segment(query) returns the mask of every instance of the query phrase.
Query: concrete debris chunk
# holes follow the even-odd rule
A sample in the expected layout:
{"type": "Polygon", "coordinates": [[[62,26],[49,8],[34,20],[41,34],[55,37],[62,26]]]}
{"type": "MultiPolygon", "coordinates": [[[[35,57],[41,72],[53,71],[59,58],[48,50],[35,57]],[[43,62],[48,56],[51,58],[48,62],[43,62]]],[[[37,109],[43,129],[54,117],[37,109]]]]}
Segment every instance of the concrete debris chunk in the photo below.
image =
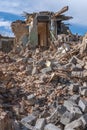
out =
{"type": "Polygon", "coordinates": [[[57,109],[58,113],[59,116],[63,115],[66,111],[67,110],[65,106],[61,105],[59,105],[57,109]]]}
{"type": "Polygon", "coordinates": [[[52,71],[51,67],[46,67],[48,68],[44,68],[40,71],[44,74],[52,71]]]}
{"type": "Polygon", "coordinates": [[[51,117],[47,117],[47,123],[54,123],[59,121],[58,110],[57,109],[49,116],[51,117]]]}
{"type": "Polygon", "coordinates": [[[72,77],[82,78],[86,77],[84,75],[84,72],[82,71],[72,71],[71,76],[72,74],[72,77]]]}
{"type": "Polygon", "coordinates": [[[73,56],[70,60],[69,62],[75,64],[77,64],[77,57],[75,56],[73,56]]]}
{"type": "Polygon", "coordinates": [[[34,105],[36,100],[35,97],[35,96],[36,95],[32,94],[27,96],[27,100],[28,100],[30,105],[34,105]]]}
{"type": "Polygon", "coordinates": [[[77,119],[82,116],[82,113],[79,107],[73,107],[70,112],[74,114],[75,118],[77,119]]]}
{"type": "Polygon", "coordinates": [[[32,71],[32,75],[39,73],[38,72],[37,67],[34,67],[32,71]]]}
{"type": "Polygon", "coordinates": [[[50,123],[46,125],[44,129],[45,130],[62,130],[53,124],[50,123]]]}
{"type": "Polygon", "coordinates": [[[87,97],[87,86],[83,87],[85,86],[83,86],[79,88],[79,93],[83,96],[87,97]]]}
{"type": "Polygon", "coordinates": [[[30,75],[32,74],[33,66],[32,65],[28,65],[27,67],[26,65],[26,72],[29,76],[30,75]]]}
{"type": "Polygon", "coordinates": [[[76,93],[80,92],[79,91],[79,85],[77,84],[71,84],[69,87],[70,90],[76,93]]]}
{"type": "Polygon", "coordinates": [[[87,128],[87,114],[83,115],[80,119],[82,122],[82,124],[83,128],[87,128]]]}
{"type": "Polygon", "coordinates": [[[29,114],[29,115],[21,120],[21,122],[24,126],[27,125],[25,124],[34,125],[36,121],[36,117],[31,114],[29,114]]]}
{"type": "Polygon", "coordinates": [[[66,100],[65,102],[64,100],[64,106],[68,109],[66,110],[71,111],[73,107],[77,107],[77,105],[74,101],[70,100],[66,100]]]}
{"type": "Polygon", "coordinates": [[[78,104],[82,111],[85,113],[87,112],[87,101],[83,99],[82,98],[79,102],[79,104],[78,104]]]}
{"type": "Polygon", "coordinates": [[[75,117],[74,113],[71,113],[67,111],[62,115],[60,122],[65,125],[69,124],[74,118],[75,117]]]}
{"type": "Polygon", "coordinates": [[[74,94],[74,95],[70,97],[70,100],[73,100],[77,105],[80,99],[80,95],[78,95],[74,94]]]}
{"type": "Polygon", "coordinates": [[[46,122],[44,118],[39,118],[41,119],[37,119],[35,126],[36,130],[44,130],[45,124],[46,122]]]}
{"type": "Polygon", "coordinates": [[[65,126],[64,130],[69,130],[73,129],[80,130],[78,129],[83,130],[82,123],[82,121],[80,120],[75,120],[65,126]]]}
{"type": "Polygon", "coordinates": [[[14,130],[20,130],[20,126],[18,122],[17,121],[16,119],[13,123],[13,126],[14,130]]]}
{"type": "Polygon", "coordinates": [[[64,102],[64,106],[68,109],[67,110],[74,114],[75,118],[78,119],[82,114],[82,113],[80,109],[76,103],[72,100],[68,100],[64,102]]]}

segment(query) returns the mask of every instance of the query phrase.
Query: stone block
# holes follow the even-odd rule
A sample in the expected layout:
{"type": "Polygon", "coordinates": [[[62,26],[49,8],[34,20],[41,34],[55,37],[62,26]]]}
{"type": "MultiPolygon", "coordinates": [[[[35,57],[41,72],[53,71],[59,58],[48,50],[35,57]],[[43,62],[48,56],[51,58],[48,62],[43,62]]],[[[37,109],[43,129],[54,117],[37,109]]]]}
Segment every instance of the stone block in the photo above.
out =
{"type": "Polygon", "coordinates": [[[39,118],[41,119],[37,119],[35,126],[36,130],[44,130],[44,127],[46,122],[44,118],[39,118]]]}
{"type": "Polygon", "coordinates": [[[74,114],[75,118],[76,119],[80,118],[82,115],[82,113],[79,107],[72,107],[71,111],[70,112],[74,114]]]}
{"type": "Polygon", "coordinates": [[[77,64],[77,57],[73,56],[70,60],[69,63],[77,64]]]}
{"type": "Polygon", "coordinates": [[[77,104],[73,101],[71,100],[66,100],[68,101],[64,101],[64,105],[67,109],[69,111],[74,114],[76,119],[80,117],[82,114],[81,110],[80,109],[77,104]]]}
{"type": "Polygon", "coordinates": [[[45,74],[52,71],[51,67],[49,67],[41,69],[41,73],[45,74]]]}
{"type": "Polygon", "coordinates": [[[58,121],[59,121],[59,119],[58,110],[56,109],[49,117],[48,116],[46,120],[47,122],[48,123],[54,123],[58,121]]]}
{"type": "Polygon", "coordinates": [[[61,105],[59,105],[57,109],[59,117],[60,116],[61,117],[67,110],[65,106],[61,105]]]}
{"type": "Polygon", "coordinates": [[[13,123],[13,127],[14,129],[12,130],[20,130],[20,126],[18,122],[17,121],[16,119],[13,123]]]}
{"type": "Polygon", "coordinates": [[[33,66],[31,65],[27,65],[26,68],[26,74],[31,75],[32,74],[33,66]]]}
{"type": "Polygon", "coordinates": [[[77,104],[78,104],[80,97],[80,95],[78,95],[74,94],[74,95],[70,97],[70,100],[72,100],[77,104]]]}
{"type": "Polygon", "coordinates": [[[30,105],[34,105],[36,100],[35,97],[35,95],[33,94],[31,94],[27,96],[27,100],[28,100],[30,105]]]}
{"type": "Polygon", "coordinates": [[[38,71],[36,67],[34,66],[32,70],[32,75],[37,74],[38,74],[38,71]]]}
{"type": "Polygon", "coordinates": [[[87,101],[83,99],[82,98],[79,102],[79,106],[84,113],[86,113],[87,111],[87,101]]]}
{"type": "Polygon", "coordinates": [[[60,122],[65,125],[66,125],[71,122],[74,118],[74,116],[75,118],[74,113],[71,113],[67,111],[62,115],[60,122]]]}
{"type": "Polygon", "coordinates": [[[19,113],[20,109],[19,105],[15,105],[13,106],[12,107],[13,111],[15,114],[15,115],[19,116],[19,113]]]}
{"type": "Polygon", "coordinates": [[[80,78],[84,78],[85,76],[83,71],[72,71],[71,74],[72,77],[80,78]]]}
{"type": "Polygon", "coordinates": [[[73,92],[78,93],[79,91],[79,85],[77,84],[72,84],[69,86],[69,90],[71,90],[73,92]]]}
{"type": "Polygon", "coordinates": [[[66,111],[67,110],[66,107],[65,107],[61,105],[59,105],[57,109],[51,114],[51,116],[47,118],[47,122],[50,123],[48,122],[52,123],[56,123],[55,124],[59,121],[61,117],[66,111]]]}
{"type": "Polygon", "coordinates": [[[72,71],[78,71],[76,72],[81,71],[82,71],[82,66],[80,64],[76,64],[76,65],[72,67],[72,71]]]}
{"type": "Polygon", "coordinates": [[[64,130],[75,130],[73,129],[78,130],[83,130],[82,125],[82,121],[80,120],[75,120],[65,126],[64,130]]]}
{"type": "Polygon", "coordinates": [[[44,129],[45,130],[62,130],[53,124],[51,123],[50,123],[46,125],[44,129]]]}
{"type": "Polygon", "coordinates": [[[68,109],[66,110],[71,111],[73,107],[77,106],[77,105],[74,101],[70,100],[66,100],[65,102],[64,100],[64,106],[68,109]]]}
{"type": "Polygon", "coordinates": [[[83,115],[79,120],[83,121],[82,122],[82,126],[83,128],[87,128],[87,114],[83,115]]]}
{"type": "Polygon", "coordinates": [[[79,88],[79,91],[80,95],[87,97],[87,86],[83,87],[85,86],[83,86],[79,88]]]}
{"type": "Polygon", "coordinates": [[[82,65],[80,64],[76,64],[76,67],[80,70],[82,70],[82,65]]]}
{"type": "Polygon", "coordinates": [[[36,117],[31,114],[29,114],[29,115],[21,120],[21,122],[24,126],[26,125],[24,124],[35,125],[36,119],[36,117]]]}

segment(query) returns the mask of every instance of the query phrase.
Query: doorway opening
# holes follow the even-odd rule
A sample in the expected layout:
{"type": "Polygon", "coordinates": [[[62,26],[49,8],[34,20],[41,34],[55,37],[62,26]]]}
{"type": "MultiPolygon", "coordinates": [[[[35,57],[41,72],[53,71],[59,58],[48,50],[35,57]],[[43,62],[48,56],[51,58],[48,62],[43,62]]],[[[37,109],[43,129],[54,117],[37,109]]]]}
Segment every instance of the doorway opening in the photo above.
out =
{"type": "Polygon", "coordinates": [[[38,22],[38,29],[37,27],[38,33],[38,45],[41,46],[48,46],[48,41],[49,33],[48,22],[38,22]]]}

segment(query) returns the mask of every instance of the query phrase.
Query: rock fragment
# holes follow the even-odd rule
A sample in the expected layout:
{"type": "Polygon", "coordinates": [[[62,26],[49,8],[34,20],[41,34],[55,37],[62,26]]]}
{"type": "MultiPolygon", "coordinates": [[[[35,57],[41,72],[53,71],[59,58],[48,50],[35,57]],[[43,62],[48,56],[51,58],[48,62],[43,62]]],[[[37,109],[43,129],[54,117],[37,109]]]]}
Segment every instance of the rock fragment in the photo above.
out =
{"type": "Polygon", "coordinates": [[[53,124],[50,123],[46,125],[44,129],[45,130],[62,130],[53,124]]]}
{"type": "Polygon", "coordinates": [[[46,122],[44,118],[39,118],[41,119],[37,119],[35,126],[35,129],[38,130],[44,130],[45,124],[46,122]]]}

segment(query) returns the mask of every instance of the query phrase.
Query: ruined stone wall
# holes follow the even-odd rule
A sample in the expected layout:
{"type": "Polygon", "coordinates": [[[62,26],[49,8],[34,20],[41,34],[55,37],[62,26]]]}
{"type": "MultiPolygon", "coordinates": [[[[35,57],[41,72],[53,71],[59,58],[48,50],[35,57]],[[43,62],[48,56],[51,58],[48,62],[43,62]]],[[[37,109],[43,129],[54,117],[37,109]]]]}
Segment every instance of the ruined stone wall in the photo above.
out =
{"type": "Polygon", "coordinates": [[[14,45],[14,38],[10,37],[2,37],[4,36],[0,37],[0,51],[4,51],[2,52],[8,53],[13,49],[14,45]]]}
{"type": "Polygon", "coordinates": [[[28,27],[26,25],[25,21],[18,20],[14,22],[11,24],[11,26],[12,30],[15,36],[16,43],[19,42],[19,41],[21,38],[22,37],[25,35],[28,35],[29,31],[28,27]]]}

